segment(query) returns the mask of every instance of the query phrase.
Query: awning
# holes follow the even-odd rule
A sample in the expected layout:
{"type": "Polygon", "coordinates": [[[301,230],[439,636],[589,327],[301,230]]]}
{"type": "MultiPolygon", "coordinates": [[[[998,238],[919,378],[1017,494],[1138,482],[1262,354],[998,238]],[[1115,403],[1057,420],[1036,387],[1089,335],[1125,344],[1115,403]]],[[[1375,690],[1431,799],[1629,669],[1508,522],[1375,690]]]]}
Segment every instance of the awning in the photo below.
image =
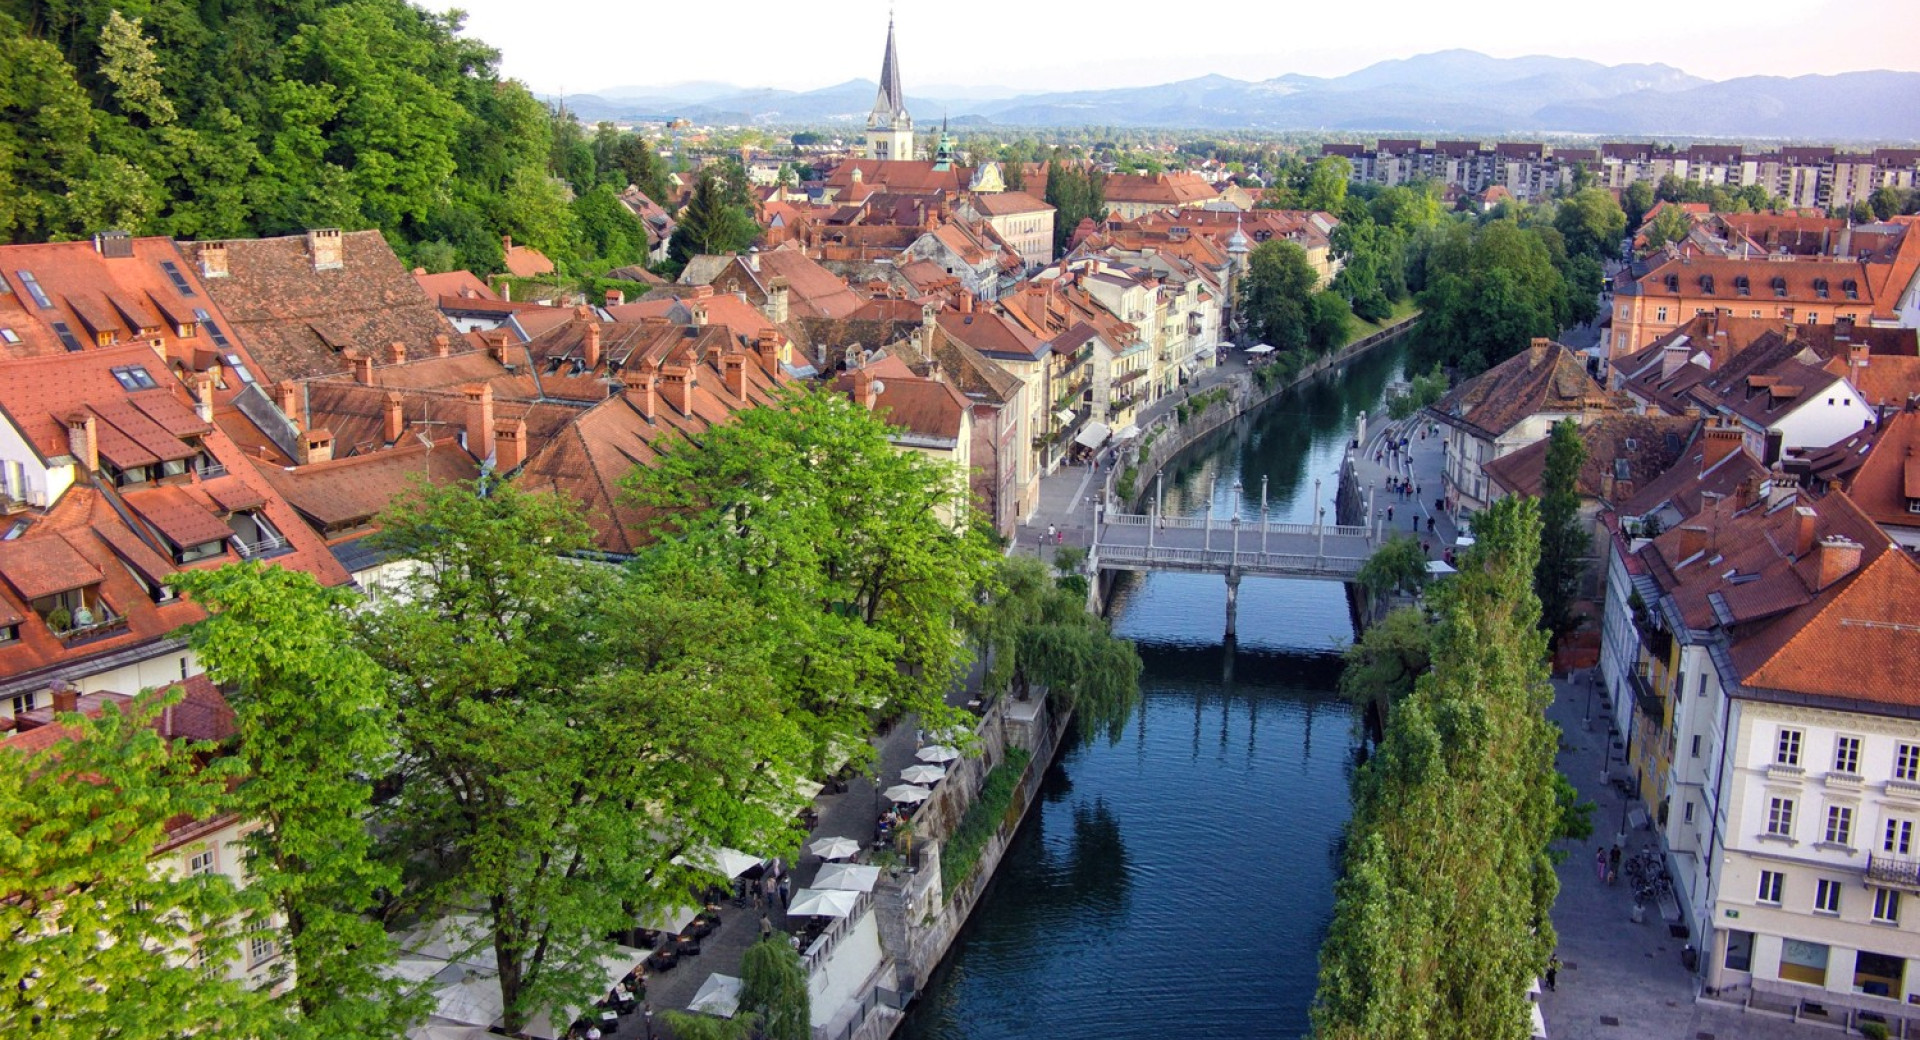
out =
{"type": "Polygon", "coordinates": [[[823,866],[814,878],[812,885],[813,889],[861,892],[872,892],[881,868],[877,866],[833,863],[823,866]]]}
{"type": "Polygon", "coordinates": [[[1075,420],[1077,414],[1073,411],[1068,409],[1063,409],[1054,413],[1054,418],[1063,425],[1070,424],[1075,420]]]}
{"type": "Polygon", "coordinates": [[[677,855],[670,861],[676,866],[691,866],[716,873],[731,879],[736,878],[761,862],[760,858],[728,848],[722,847],[716,850],[698,850],[688,855],[677,855]]]}
{"type": "Polygon", "coordinates": [[[1261,355],[1273,353],[1276,348],[1266,344],[1257,344],[1257,345],[1247,348],[1246,353],[1253,355],[1261,355]]]}
{"type": "Polygon", "coordinates": [[[791,903],[787,911],[788,916],[814,916],[844,918],[852,915],[857,904],[859,893],[834,889],[804,889],[793,893],[791,903]]]}
{"type": "Polygon", "coordinates": [[[1428,562],[1426,568],[1428,574],[1433,575],[1440,575],[1456,573],[1456,569],[1443,561],[1435,560],[1428,562]]]}
{"type": "Polygon", "coordinates": [[[1091,421],[1078,433],[1075,439],[1076,443],[1082,446],[1095,449],[1106,441],[1110,433],[1109,427],[1104,423],[1097,421],[1091,421]]]}
{"type": "Polygon", "coordinates": [[[688,1005],[688,1011],[702,1012],[730,1019],[737,1012],[742,984],[741,978],[714,973],[704,981],[688,1005]]]}

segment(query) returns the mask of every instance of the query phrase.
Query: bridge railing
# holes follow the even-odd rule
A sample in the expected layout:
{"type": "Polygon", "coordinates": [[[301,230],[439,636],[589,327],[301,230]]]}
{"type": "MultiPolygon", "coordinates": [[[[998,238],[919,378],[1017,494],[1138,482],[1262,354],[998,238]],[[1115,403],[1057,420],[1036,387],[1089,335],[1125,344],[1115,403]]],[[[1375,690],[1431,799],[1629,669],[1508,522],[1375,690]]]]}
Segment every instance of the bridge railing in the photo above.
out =
{"type": "Polygon", "coordinates": [[[1250,574],[1288,574],[1346,576],[1357,574],[1366,559],[1361,557],[1262,552],[1255,549],[1214,549],[1102,544],[1096,558],[1102,567],[1132,564],[1143,564],[1225,572],[1231,569],[1250,574]]]}
{"type": "MultiPolygon", "coordinates": [[[[1210,525],[1206,517],[1155,517],[1149,514],[1109,513],[1100,520],[1103,525],[1136,528],[1155,527],[1168,530],[1205,530],[1209,528],[1218,532],[1231,532],[1235,526],[1230,520],[1214,519],[1210,525]]],[[[1264,531],[1270,534],[1293,535],[1326,535],[1336,537],[1366,537],[1372,532],[1368,526],[1331,524],[1321,525],[1279,522],[1262,524],[1257,520],[1244,520],[1238,525],[1243,535],[1264,531]]]]}

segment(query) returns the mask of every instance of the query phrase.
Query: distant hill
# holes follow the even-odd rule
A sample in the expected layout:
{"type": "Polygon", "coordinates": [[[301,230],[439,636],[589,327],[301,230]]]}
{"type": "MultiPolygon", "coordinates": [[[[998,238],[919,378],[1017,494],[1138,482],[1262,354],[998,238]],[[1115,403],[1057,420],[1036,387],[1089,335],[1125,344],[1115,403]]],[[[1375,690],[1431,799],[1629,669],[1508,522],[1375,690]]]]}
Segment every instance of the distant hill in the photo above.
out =
{"type": "MultiPolygon", "coordinates": [[[[1601,134],[1848,139],[1920,139],[1920,86],[1920,73],[1868,72],[1831,76],[1747,77],[1714,83],[1662,64],[1605,65],[1591,61],[1543,56],[1501,59],[1466,50],[1450,50],[1381,62],[1335,79],[1289,75],[1253,82],[1215,75],[1155,86],[981,97],[991,91],[948,88],[945,97],[910,96],[907,103],[921,126],[934,126],[942,115],[974,125],[1055,126],[1094,125],[1366,132],[1389,130],[1494,134],[1559,131],[1601,134]]],[[[621,87],[566,99],[583,119],[662,119],[682,117],[705,123],[744,124],[858,123],[871,106],[876,86],[867,79],[809,91],[747,90],[709,82],[668,88],[621,87]]]]}

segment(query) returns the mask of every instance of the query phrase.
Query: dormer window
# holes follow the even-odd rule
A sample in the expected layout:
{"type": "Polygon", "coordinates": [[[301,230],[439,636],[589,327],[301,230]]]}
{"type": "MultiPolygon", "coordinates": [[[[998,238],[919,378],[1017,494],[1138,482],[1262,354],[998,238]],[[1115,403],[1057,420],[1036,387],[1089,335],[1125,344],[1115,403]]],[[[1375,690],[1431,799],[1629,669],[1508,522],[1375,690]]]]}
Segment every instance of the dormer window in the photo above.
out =
{"type": "Polygon", "coordinates": [[[1785,298],[1787,295],[1787,284],[1785,278],[1777,275],[1772,279],[1771,284],[1774,294],[1778,298],[1785,298]]]}
{"type": "Polygon", "coordinates": [[[1813,285],[1814,292],[1817,298],[1824,299],[1828,298],[1829,294],[1829,281],[1824,278],[1819,278],[1814,280],[1813,285]]]}
{"type": "Polygon", "coordinates": [[[1679,290],[1679,278],[1677,274],[1671,274],[1666,275],[1664,281],[1667,292],[1676,294],[1679,290]]]}
{"type": "Polygon", "coordinates": [[[1842,290],[1848,300],[1859,300],[1859,289],[1857,281],[1852,279],[1847,279],[1842,282],[1842,290]]]}
{"type": "Polygon", "coordinates": [[[1750,279],[1745,275],[1737,275],[1734,282],[1736,294],[1740,296],[1746,296],[1750,295],[1751,289],[1750,279]]]}

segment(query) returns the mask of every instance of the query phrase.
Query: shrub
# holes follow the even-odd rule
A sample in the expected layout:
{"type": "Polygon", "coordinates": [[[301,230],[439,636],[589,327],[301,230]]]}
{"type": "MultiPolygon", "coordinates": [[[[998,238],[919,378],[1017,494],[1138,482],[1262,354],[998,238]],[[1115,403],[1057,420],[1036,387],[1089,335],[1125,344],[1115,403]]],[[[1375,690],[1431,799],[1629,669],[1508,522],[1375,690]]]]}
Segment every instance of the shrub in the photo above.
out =
{"type": "Polygon", "coordinates": [[[1008,820],[1013,800],[1031,757],[1030,752],[1011,746],[1003,763],[989,772],[978,795],[944,845],[941,860],[942,889],[949,901],[958,885],[970,876],[986,844],[1008,820]]]}

